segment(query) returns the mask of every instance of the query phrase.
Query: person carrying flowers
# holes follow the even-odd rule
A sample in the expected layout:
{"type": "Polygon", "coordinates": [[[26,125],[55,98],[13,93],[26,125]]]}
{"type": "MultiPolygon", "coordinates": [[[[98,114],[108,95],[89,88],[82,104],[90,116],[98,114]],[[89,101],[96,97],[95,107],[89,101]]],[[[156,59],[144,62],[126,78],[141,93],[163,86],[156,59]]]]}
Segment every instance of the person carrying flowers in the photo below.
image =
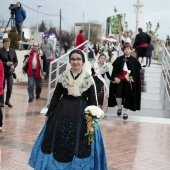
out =
{"type": "Polygon", "coordinates": [[[114,61],[112,65],[113,65],[112,78],[114,78],[114,84],[112,81],[110,84],[109,93],[109,97],[108,106],[111,107],[118,105],[117,116],[121,116],[123,110],[123,118],[126,119],[128,118],[128,111],[131,110],[133,111],[140,110],[141,98],[141,83],[140,74],[141,66],[139,62],[135,57],[131,56],[132,46],[131,48],[130,44],[125,44],[122,49],[124,53],[124,55],[119,57],[114,61]],[[124,109],[122,109],[122,104],[123,106],[124,109]]]}
{"type": "MultiPolygon", "coordinates": [[[[66,69],[60,76],[48,109],[46,116],[46,122],[41,131],[36,141],[32,150],[30,158],[28,164],[36,170],[47,170],[45,169],[66,170],[108,170],[107,165],[104,146],[102,136],[98,122],[98,119],[102,118],[104,113],[96,113],[97,103],[95,91],[95,86],[93,78],[91,76],[91,66],[87,59],[86,54],[80,50],[76,49],[70,52],[68,62],[66,69]],[[93,106],[92,108],[89,106],[93,106]]],[[[102,109],[98,108],[100,111],[102,109]]]]}

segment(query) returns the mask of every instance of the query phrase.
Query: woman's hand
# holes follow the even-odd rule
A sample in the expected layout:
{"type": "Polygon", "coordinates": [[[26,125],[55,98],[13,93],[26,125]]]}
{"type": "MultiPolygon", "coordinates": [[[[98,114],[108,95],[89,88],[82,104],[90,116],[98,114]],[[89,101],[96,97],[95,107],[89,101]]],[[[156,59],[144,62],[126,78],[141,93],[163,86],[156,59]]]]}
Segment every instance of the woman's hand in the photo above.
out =
{"type": "Polygon", "coordinates": [[[117,77],[115,77],[114,82],[117,84],[119,84],[121,80],[117,77]]]}

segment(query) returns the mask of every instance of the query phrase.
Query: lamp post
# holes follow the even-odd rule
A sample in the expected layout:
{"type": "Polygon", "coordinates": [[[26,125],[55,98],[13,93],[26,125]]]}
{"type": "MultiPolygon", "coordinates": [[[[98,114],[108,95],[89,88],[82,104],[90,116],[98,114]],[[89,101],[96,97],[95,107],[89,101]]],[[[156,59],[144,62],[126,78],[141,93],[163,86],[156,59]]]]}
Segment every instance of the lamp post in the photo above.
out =
{"type": "Polygon", "coordinates": [[[142,3],[138,0],[133,6],[134,6],[134,8],[136,15],[136,35],[138,31],[138,29],[139,17],[139,13],[143,12],[142,11],[141,8],[143,7],[142,3]]]}
{"type": "Polygon", "coordinates": [[[128,29],[128,22],[125,22],[125,30],[127,33],[128,29]]]}
{"type": "Polygon", "coordinates": [[[38,19],[39,7],[43,7],[39,4],[37,6],[37,33],[38,31],[38,19]]]}
{"type": "Polygon", "coordinates": [[[166,42],[166,48],[169,44],[170,40],[169,35],[167,35],[166,42]]]}

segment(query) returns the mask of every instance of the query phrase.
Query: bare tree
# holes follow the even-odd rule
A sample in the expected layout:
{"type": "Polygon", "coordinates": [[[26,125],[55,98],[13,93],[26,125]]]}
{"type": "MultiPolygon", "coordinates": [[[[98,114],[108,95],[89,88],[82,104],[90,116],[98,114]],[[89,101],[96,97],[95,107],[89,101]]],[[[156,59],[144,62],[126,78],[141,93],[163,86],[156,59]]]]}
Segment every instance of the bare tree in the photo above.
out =
{"type": "Polygon", "coordinates": [[[90,34],[89,41],[93,43],[100,42],[102,29],[101,25],[95,22],[96,21],[92,21],[88,23],[84,23],[83,26],[84,33],[85,37],[85,39],[88,39],[88,35],[90,34]]]}
{"type": "Polygon", "coordinates": [[[75,35],[74,30],[73,28],[70,32],[65,30],[61,30],[61,33],[60,30],[58,28],[52,27],[51,27],[48,32],[49,35],[54,34],[57,38],[59,42],[60,40],[61,39],[60,45],[63,46],[66,41],[70,47],[73,45],[73,41],[75,40],[75,35]],[[60,37],[61,35],[61,38],[60,37]]]}

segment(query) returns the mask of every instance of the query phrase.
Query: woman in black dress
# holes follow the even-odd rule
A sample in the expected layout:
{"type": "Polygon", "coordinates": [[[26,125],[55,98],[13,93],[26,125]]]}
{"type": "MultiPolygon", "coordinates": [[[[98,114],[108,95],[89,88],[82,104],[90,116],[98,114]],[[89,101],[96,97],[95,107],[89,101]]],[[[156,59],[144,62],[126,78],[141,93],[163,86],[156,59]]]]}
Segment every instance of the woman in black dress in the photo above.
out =
{"type": "Polygon", "coordinates": [[[108,101],[109,91],[108,86],[105,79],[105,73],[107,77],[109,80],[113,80],[112,79],[109,72],[109,67],[106,62],[106,56],[105,54],[101,54],[98,58],[98,60],[93,64],[92,69],[92,73],[96,86],[97,92],[98,104],[101,109],[105,112],[107,112],[108,101]]]}
{"type": "Polygon", "coordinates": [[[66,71],[61,74],[52,98],[48,111],[46,115],[46,123],[40,133],[36,141],[31,154],[29,161],[29,165],[36,170],[79,170],[77,169],[86,170],[107,170],[107,166],[105,154],[104,146],[100,129],[99,125],[95,126],[94,133],[94,142],[92,145],[88,145],[88,137],[85,135],[87,131],[87,127],[85,118],[83,116],[83,112],[86,107],[90,105],[97,105],[95,91],[93,80],[89,72],[90,64],[87,59],[86,55],[80,50],[75,49],[69,55],[69,61],[67,65],[66,71]]]}

